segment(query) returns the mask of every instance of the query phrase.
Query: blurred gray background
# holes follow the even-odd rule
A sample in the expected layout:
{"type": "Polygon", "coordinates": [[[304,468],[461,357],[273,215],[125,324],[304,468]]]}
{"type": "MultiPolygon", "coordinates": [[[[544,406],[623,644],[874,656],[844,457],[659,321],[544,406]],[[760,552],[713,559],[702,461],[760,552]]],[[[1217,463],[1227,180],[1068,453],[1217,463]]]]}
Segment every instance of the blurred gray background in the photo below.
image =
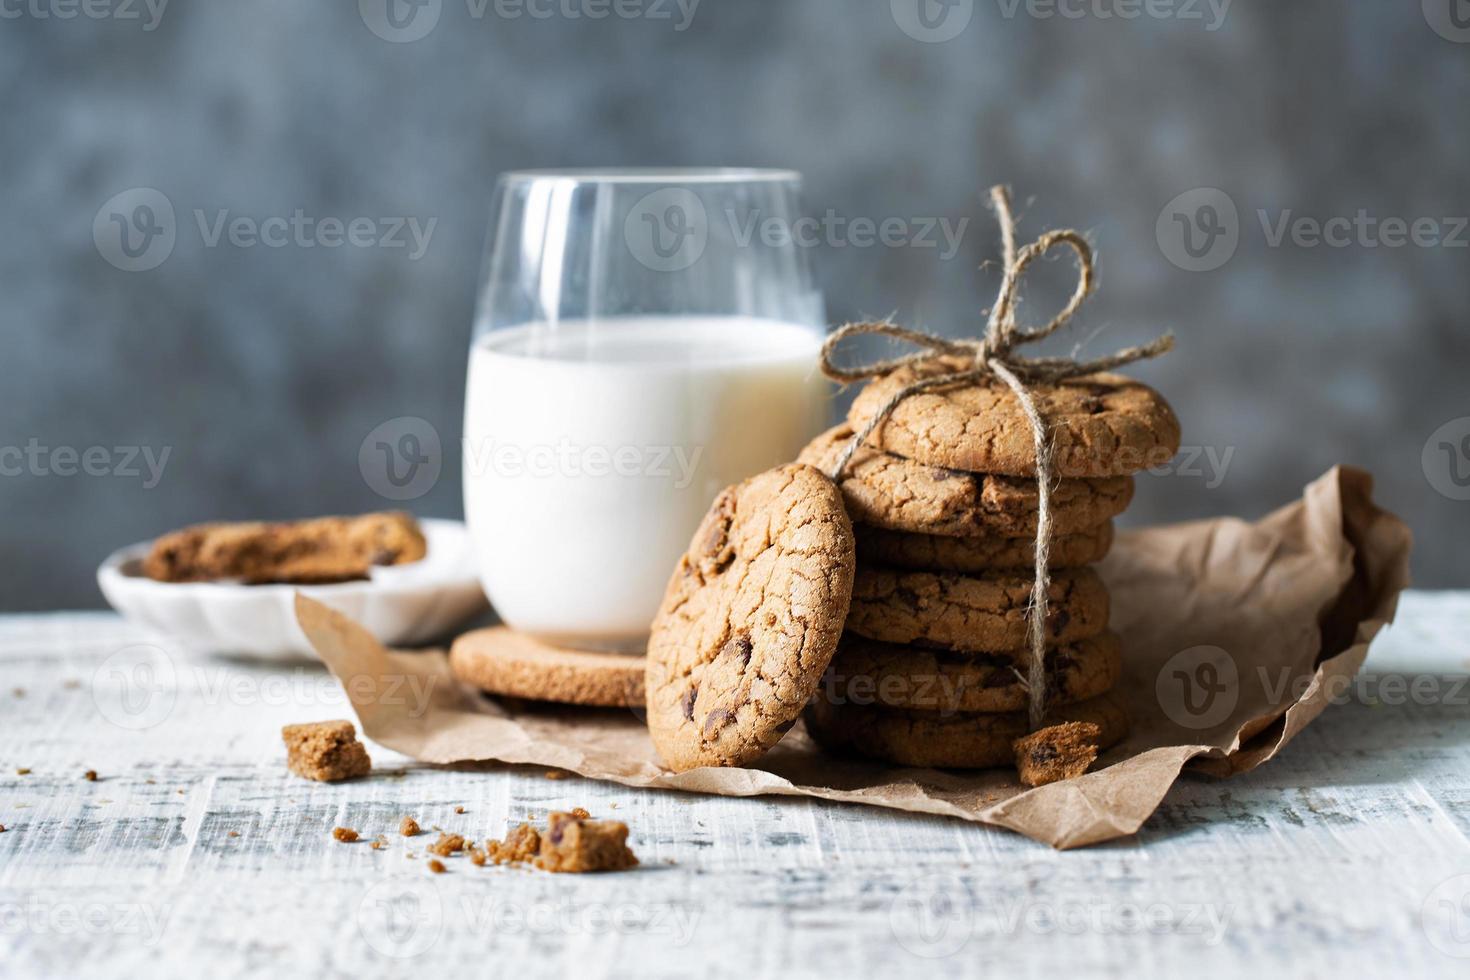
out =
{"type": "MultiPolygon", "coordinates": [[[[404,0],[322,3],[258,0],[153,2],[29,0],[0,17],[0,188],[8,232],[0,242],[0,555],[0,609],[100,606],[93,568],[109,550],[188,522],[359,511],[387,506],[359,471],[358,448],[373,427],[401,415],[428,419],[447,446],[439,483],[409,505],[422,515],[458,516],[463,378],[491,190],[497,171],[536,166],[719,164],[793,167],[806,173],[806,210],[875,221],[969,220],[958,248],[862,244],[837,235],[813,254],[833,321],[884,314],[953,334],[977,331],[997,278],[976,268],[998,252],[983,189],[1006,180],[1025,203],[1023,234],[1066,223],[1087,230],[1101,249],[1102,288],[1072,334],[1094,354],[1174,328],[1178,352],[1135,370],[1173,400],[1197,456],[1141,483],[1128,523],[1269,511],[1336,462],[1370,468],[1381,500],[1415,527],[1417,584],[1470,587],[1462,552],[1470,525],[1470,239],[1470,3],[1361,0],[1153,0],[1032,0],[683,0],[529,0],[404,0]],[[274,247],[207,242],[221,216],[260,222],[299,211],[310,218],[437,219],[426,246],[274,247]],[[173,248],[161,263],[120,253],[112,211],[149,223],[135,188],[156,189],[175,211],[173,248]],[[1302,218],[1335,223],[1331,242],[1316,240],[1302,218]]],[[[1067,285],[1067,266],[1056,262],[1031,283],[1036,315],[1067,285]]]]}

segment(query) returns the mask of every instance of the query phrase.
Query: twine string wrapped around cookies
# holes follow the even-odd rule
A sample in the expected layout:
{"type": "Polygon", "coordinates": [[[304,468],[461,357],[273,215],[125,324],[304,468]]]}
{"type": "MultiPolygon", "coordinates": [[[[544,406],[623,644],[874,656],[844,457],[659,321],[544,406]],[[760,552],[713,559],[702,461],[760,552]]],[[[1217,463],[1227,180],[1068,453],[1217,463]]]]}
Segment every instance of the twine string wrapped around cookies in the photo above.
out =
{"type": "Polygon", "coordinates": [[[843,384],[882,377],[904,367],[935,368],[937,372],[912,382],[893,394],[855,434],[838,459],[830,476],[838,481],[857,450],[879,428],[903,400],[926,391],[998,378],[1014,392],[1033,432],[1038,506],[1034,567],[1035,574],[1028,611],[1029,662],[1027,680],[1031,729],[1041,727],[1046,711],[1045,654],[1050,576],[1049,553],[1052,535],[1051,488],[1055,478],[1050,437],[1038,405],[1028,386],[1052,384],[1160,355],[1173,348],[1172,334],[1098,358],[1024,357],[1017,354],[1016,348],[1045,339],[1070,321],[1095,288],[1094,252],[1080,232],[1068,229],[1050,231],[1018,250],[1009,192],[998,185],[989,192],[1002,235],[1003,279],[982,340],[953,340],[883,322],[850,323],[833,332],[822,347],[821,364],[824,374],[843,384]],[[1080,268],[1077,285],[1067,304],[1044,327],[1024,327],[1018,323],[1019,285],[1030,264],[1058,248],[1070,248],[1080,268]],[[852,368],[839,367],[833,359],[837,346],[848,337],[866,334],[881,335],[913,344],[923,349],[906,355],[852,368]]]}

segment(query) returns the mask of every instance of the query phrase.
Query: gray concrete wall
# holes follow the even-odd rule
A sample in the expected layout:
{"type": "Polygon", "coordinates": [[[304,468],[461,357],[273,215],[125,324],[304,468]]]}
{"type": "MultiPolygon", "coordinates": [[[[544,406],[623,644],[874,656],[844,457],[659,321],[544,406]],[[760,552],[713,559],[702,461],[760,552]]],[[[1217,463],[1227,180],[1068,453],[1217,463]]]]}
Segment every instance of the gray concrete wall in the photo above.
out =
{"type": "MultiPolygon", "coordinates": [[[[433,0],[393,28],[377,4],[243,0],[94,6],[67,20],[62,0],[28,0],[0,17],[0,192],[7,234],[0,238],[0,446],[36,451],[0,458],[0,609],[100,605],[91,572],[109,549],[189,521],[363,510],[385,505],[359,471],[358,448],[375,425],[403,415],[428,419],[451,450],[459,438],[466,346],[493,176],[515,167],[658,164],[784,165],[805,171],[811,213],[909,222],[971,219],[956,248],[866,246],[836,232],[815,253],[833,321],[882,314],[953,333],[975,330],[996,278],[975,268],[997,252],[982,189],[1006,180],[1026,199],[1026,230],[1067,223],[1089,230],[1102,251],[1102,288],[1075,335],[1096,352],[1174,328],[1178,353],[1136,371],[1170,395],[1200,456],[1195,467],[1143,481],[1130,521],[1266,512],[1338,461],[1371,468],[1382,499],[1415,525],[1419,584],[1465,587],[1470,461],[1470,231],[1470,42],[1449,5],[1333,0],[1160,1],[1135,20],[1128,0],[1062,0],[1067,16],[1036,0],[921,0],[863,0],[729,0],[625,2],[636,17],[567,17],[594,2],[521,3],[433,0]],[[210,245],[218,219],[288,217],[299,209],[308,218],[438,219],[426,248],[210,245]],[[106,201],[132,188],[156,188],[173,208],[174,247],[154,269],[109,247],[106,201]],[[119,446],[169,453],[156,484],[119,446]],[[1318,242],[1298,219],[1337,220],[1335,243],[1318,242]],[[1407,245],[1383,219],[1424,220],[1407,245]],[[1175,212],[1192,225],[1198,258],[1190,258],[1175,212]]],[[[459,456],[449,451],[438,483],[411,505],[423,515],[459,515],[459,456]]],[[[1066,286],[1061,262],[1032,282],[1036,310],[1066,286]]]]}

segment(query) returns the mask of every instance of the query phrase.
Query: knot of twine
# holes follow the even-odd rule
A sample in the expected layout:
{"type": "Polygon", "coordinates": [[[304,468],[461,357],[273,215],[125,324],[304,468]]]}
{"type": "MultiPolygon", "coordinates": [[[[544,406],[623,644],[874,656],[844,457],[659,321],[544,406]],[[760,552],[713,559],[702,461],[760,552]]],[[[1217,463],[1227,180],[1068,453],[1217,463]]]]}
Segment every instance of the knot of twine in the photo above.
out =
{"type": "Polygon", "coordinates": [[[844,384],[881,377],[904,367],[935,365],[947,369],[914,381],[893,394],[851,439],[830,474],[837,482],[858,449],[904,399],[926,391],[999,377],[1015,394],[1032,430],[1039,503],[1034,562],[1035,576],[1028,608],[1029,668],[1026,680],[1031,729],[1041,727],[1046,711],[1045,652],[1050,577],[1049,552],[1052,537],[1051,488],[1054,481],[1051,443],[1045,421],[1028,386],[1050,384],[1158,356],[1173,348],[1172,334],[1098,358],[1083,361],[1073,357],[1021,357],[1016,348],[1045,339],[1071,320],[1095,288],[1094,253],[1086,239],[1074,229],[1053,230],[1017,251],[1015,222],[1007,189],[998,185],[989,192],[1002,235],[1003,277],[983,338],[953,340],[883,322],[850,323],[833,332],[822,347],[821,368],[828,377],[844,384]],[[1019,284],[1030,264],[1058,248],[1070,248],[1078,262],[1078,283],[1067,305],[1042,327],[1023,327],[1017,322],[1019,284]],[[923,348],[906,355],[852,368],[840,368],[834,361],[835,348],[848,337],[867,334],[884,335],[923,348]]]}

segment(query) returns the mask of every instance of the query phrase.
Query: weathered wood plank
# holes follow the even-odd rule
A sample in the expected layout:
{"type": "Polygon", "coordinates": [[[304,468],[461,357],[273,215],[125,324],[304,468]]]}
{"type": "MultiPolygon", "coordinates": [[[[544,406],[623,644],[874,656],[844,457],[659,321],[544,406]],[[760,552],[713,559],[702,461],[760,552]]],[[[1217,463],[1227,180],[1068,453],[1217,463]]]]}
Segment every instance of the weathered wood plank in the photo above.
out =
{"type": "Polygon", "coordinates": [[[892,975],[1080,976],[1131,973],[1221,977],[1266,970],[1296,974],[1463,976],[1470,953],[1470,650],[1470,593],[1413,594],[1373,652],[1368,678],[1269,766],[1233,781],[1186,778],[1136,838],[1079,852],[1057,853],[1007,833],[954,821],[807,800],[711,798],[641,791],[503,767],[434,771],[375,748],[376,777],[344,786],[307,783],[285,773],[277,730],[283,722],[348,715],[342,694],[320,669],[191,659],[107,614],[0,617],[0,825],[0,974],[14,977],[312,973],[328,977],[457,970],[532,977],[700,977],[892,975]],[[478,838],[577,804],[628,821],[645,868],[631,875],[577,878],[451,863],[449,875],[427,874],[422,845],[393,832],[402,813],[478,838]],[[331,841],[335,824],[390,837],[383,851],[331,841]],[[138,643],[162,651],[139,659],[138,643]]]}

